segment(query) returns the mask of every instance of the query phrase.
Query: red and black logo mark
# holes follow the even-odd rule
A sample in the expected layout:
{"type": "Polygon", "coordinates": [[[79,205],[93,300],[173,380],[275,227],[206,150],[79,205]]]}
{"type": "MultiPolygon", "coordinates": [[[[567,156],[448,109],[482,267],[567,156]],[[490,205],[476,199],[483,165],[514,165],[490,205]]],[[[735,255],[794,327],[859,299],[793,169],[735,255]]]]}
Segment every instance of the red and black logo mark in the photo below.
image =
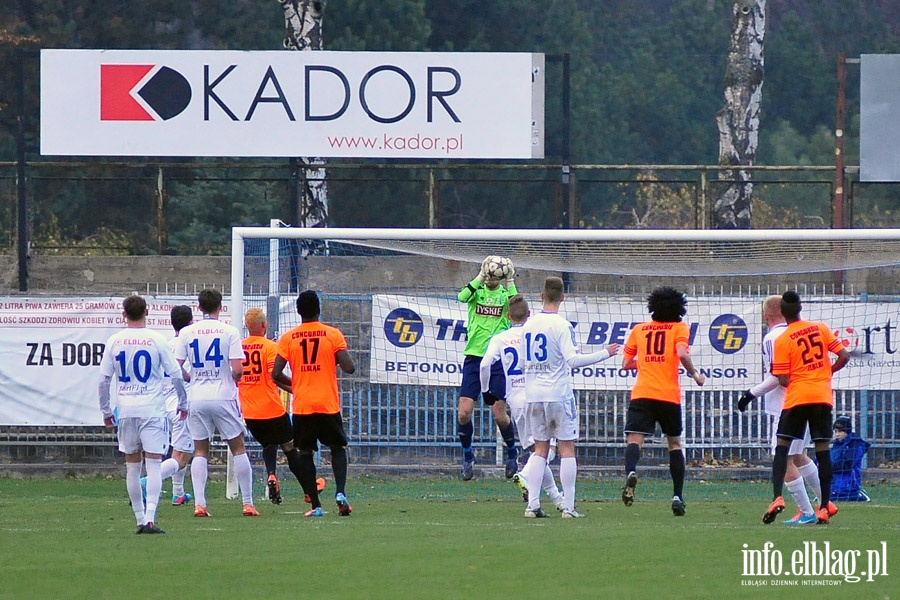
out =
{"type": "Polygon", "coordinates": [[[116,65],[100,65],[100,121],[145,121],[168,120],[183,112],[190,102],[192,94],[190,85],[186,78],[176,71],[163,65],[135,92],[153,112],[148,111],[132,94],[137,86],[152,71],[156,69],[156,65],[116,65]]]}

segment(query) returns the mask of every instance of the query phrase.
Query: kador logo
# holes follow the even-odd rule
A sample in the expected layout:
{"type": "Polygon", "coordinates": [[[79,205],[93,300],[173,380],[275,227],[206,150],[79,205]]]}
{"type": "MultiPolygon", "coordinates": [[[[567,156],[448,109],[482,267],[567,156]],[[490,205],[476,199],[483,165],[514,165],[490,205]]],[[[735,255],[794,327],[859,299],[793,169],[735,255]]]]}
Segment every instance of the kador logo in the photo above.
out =
{"type": "Polygon", "coordinates": [[[168,120],[180,114],[190,103],[192,94],[190,85],[186,78],[176,71],[166,66],[146,65],[110,64],[100,66],[100,121],[147,121],[168,120]]]}

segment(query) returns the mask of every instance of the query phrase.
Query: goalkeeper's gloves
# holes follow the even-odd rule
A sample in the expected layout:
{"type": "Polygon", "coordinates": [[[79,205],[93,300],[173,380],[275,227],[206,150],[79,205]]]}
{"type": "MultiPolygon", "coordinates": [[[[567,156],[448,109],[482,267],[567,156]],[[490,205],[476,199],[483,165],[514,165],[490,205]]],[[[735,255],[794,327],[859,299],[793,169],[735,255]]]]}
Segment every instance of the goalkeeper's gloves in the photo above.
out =
{"type": "Polygon", "coordinates": [[[489,391],[482,391],[482,395],[484,403],[488,405],[492,405],[501,399],[493,394],[489,391]]]}
{"type": "Polygon", "coordinates": [[[509,269],[509,273],[506,278],[508,284],[512,284],[515,277],[515,270],[513,262],[511,259],[507,258],[509,269]]]}
{"type": "Polygon", "coordinates": [[[491,258],[490,256],[485,258],[481,265],[480,271],[476,277],[482,284],[489,278],[487,274],[488,264],[491,258]]]}
{"type": "Polygon", "coordinates": [[[750,390],[746,390],[739,399],[737,403],[737,406],[740,412],[745,412],[748,406],[756,397],[756,396],[751,393],[750,390]]]}

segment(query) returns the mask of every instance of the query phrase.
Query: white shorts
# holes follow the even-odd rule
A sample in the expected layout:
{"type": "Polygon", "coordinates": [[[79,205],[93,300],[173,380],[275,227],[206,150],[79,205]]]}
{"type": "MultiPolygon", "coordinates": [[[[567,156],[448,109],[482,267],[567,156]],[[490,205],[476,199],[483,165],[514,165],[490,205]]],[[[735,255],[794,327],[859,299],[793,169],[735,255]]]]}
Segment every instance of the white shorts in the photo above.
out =
{"type": "Polygon", "coordinates": [[[168,447],[168,424],[167,419],[160,417],[146,418],[138,417],[119,418],[117,431],[118,447],[119,451],[125,454],[134,454],[140,452],[164,455],[168,447]]]}
{"type": "MultiPolygon", "coordinates": [[[[792,440],[787,455],[792,456],[801,454],[805,454],[807,446],[811,443],[811,438],[808,425],[802,439],[796,439],[792,440]]],[[[770,454],[774,456],[778,440],[777,433],[780,416],[770,415],[770,454]]]]}
{"type": "Polygon", "coordinates": [[[223,440],[230,440],[245,435],[245,429],[242,419],[238,401],[234,400],[212,400],[192,402],[188,422],[188,426],[193,440],[212,440],[214,434],[217,429],[223,440]]]}
{"type": "Polygon", "coordinates": [[[182,453],[191,454],[194,452],[194,445],[188,425],[188,419],[180,420],[177,411],[167,412],[170,435],[170,444],[173,449],[182,453]]]}
{"type": "Polygon", "coordinates": [[[578,422],[577,411],[574,399],[563,402],[535,402],[527,404],[525,424],[528,431],[535,441],[544,441],[548,442],[553,438],[563,441],[575,441],[578,437],[578,422]]]}
{"type": "MultiPolygon", "coordinates": [[[[534,438],[528,426],[526,416],[526,408],[524,406],[510,411],[514,420],[520,445],[523,450],[527,450],[533,447],[534,443],[534,438]]],[[[556,438],[551,438],[550,441],[551,446],[556,446],[557,442],[556,438]]]]}

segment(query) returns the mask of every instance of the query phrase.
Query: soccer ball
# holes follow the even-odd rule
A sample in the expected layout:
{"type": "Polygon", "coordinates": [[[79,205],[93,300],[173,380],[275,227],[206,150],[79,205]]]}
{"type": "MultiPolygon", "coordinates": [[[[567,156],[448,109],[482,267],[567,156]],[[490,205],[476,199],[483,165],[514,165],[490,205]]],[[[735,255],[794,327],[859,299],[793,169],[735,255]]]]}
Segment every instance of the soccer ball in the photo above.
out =
{"type": "Polygon", "coordinates": [[[492,280],[497,281],[505,279],[509,276],[511,270],[510,266],[510,262],[508,258],[497,256],[488,256],[483,263],[483,270],[486,277],[492,280]]]}

